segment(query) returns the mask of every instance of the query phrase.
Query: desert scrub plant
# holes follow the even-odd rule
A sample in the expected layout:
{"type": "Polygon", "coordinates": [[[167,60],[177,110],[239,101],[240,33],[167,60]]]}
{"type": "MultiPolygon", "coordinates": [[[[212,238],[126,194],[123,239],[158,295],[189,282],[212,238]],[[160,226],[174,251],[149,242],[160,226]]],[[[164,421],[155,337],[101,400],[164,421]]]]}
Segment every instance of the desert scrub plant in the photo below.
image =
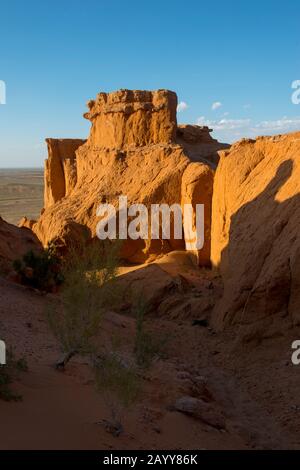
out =
{"type": "Polygon", "coordinates": [[[136,322],[136,331],[135,336],[134,351],[136,359],[137,365],[142,368],[146,369],[150,367],[153,361],[157,358],[162,358],[165,356],[164,352],[164,348],[168,338],[161,335],[154,337],[150,332],[145,330],[145,316],[147,309],[147,305],[143,299],[142,295],[139,295],[133,309],[134,311],[136,322]]]}
{"type": "Polygon", "coordinates": [[[128,364],[122,360],[121,356],[116,352],[109,352],[111,353],[98,356],[94,363],[95,377],[97,390],[100,392],[110,412],[110,421],[103,420],[98,423],[104,425],[107,431],[111,432],[114,436],[118,436],[123,431],[122,418],[123,410],[130,408],[136,401],[139,395],[140,389],[140,378],[133,364],[128,364]]]}
{"type": "Polygon", "coordinates": [[[110,304],[114,296],[114,282],[118,266],[118,255],[119,245],[99,241],[84,247],[76,246],[70,247],[63,269],[64,282],[62,286],[59,302],[52,305],[48,311],[48,318],[50,326],[61,345],[65,355],[62,360],[57,363],[57,368],[64,368],[68,361],[76,354],[93,354],[94,348],[94,339],[99,330],[104,312],[110,304]]]}
{"type": "Polygon", "coordinates": [[[11,388],[12,378],[10,373],[6,366],[0,366],[0,399],[6,401],[21,401],[22,399],[21,395],[17,394],[14,393],[11,388]]]}
{"type": "Polygon", "coordinates": [[[28,366],[25,357],[16,358],[13,350],[9,349],[7,352],[7,364],[2,366],[0,364],[0,399],[6,401],[21,401],[23,397],[19,394],[16,394],[12,389],[12,382],[17,378],[19,373],[28,371],[28,366]]]}
{"type": "Polygon", "coordinates": [[[56,291],[58,286],[63,282],[63,278],[60,257],[56,254],[56,250],[54,246],[50,244],[47,248],[39,252],[29,251],[20,259],[14,260],[13,265],[14,269],[20,277],[22,283],[43,291],[50,292],[56,291]]]}

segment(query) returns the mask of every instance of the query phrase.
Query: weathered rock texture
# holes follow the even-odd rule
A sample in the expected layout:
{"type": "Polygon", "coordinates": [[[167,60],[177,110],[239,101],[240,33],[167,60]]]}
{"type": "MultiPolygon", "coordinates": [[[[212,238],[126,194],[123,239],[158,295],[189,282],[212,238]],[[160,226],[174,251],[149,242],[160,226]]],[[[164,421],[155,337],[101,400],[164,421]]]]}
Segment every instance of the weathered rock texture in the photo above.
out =
{"type": "Polygon", "coordinates": [[[29,228],[20,228],[6,222],[0,217],[0,266],[1,270],[7,271],[12,269],[12,261],[21,257],[30,250],[36,251],[42,248],[42,247],[37,238],[32,232],[29,228]]]}
{"type": "Polygon", "coordinates": [[[36,220],[30,219],[29,219],[25,216],[24,215],[20,221],[19,220],[18,227],[20,228],[24,227],[25,228],[32,229],[34,224],[36,223],[36,220]]]}
{"type": "Polygon", "coordinates": [[[77,178],[76,169],[76,160],[75,153],[79,146],[84,144],[85,140],[75,139],[45,139],[48,147],[48,158],[45,162],[44,185],[44,207],[46,208],[52,205],[63,197],[68,195],[75,186],[77,178]]]}
{"type": "MultiPolygon", "coordinates": [[[[204,205],[204,244],[202,249],[198,250],[195,242],[190,244],[189,249],[194,256],[197,264],[203,266],[210,266],[211,232],[211,215],[212,195],[214,175],[214,171],[209,165],[205,165],[201,163],[196,162],[188,165],[182,177],[182,181],[181,192],[182,196],[181,203],[183,208],[185,204],[190,204],[194,207],[193,220],[193,231],[196,232],[196,206],[200,203],[204,205]]],[[[185,236],[187,244],[187,235],[186,238],[185,236]]]]}
{"type": "MultiPolygon", "coordinates": [[[[128,204],[142,203],[148,206],[155,203],[179,204],[184,200],[207,204],[206,228],[207,238],[210,233],[210,210],[213,175],[218,150],[228,146],[219,143],[210,137],[208,128],[196,126],[177,126],[176,117],[177,98],[175,93],[167,90],[149,91],[137,91],[121,90],[111,94],[99,93],[95,101],[88,102],[89,111],[84,116],[92,122],[90,135],[85,144],[83,141],[47,139],[49,155],[45,168],[46,191],[45,196],[45,210],[33,229],[44,245],[53,240],[65,243],[65,233],[71,238],[74,231],[78,237],[80,231],[88,229],[91,237],[95,236],[96,226],[99,221],[96,211],[99,204],[105,202],[110,203],[117,207],[119,195],[128,196],[128,204]],[[201,181],[198,185],[193,175],[193,168],[201,181]],[[183,183],[181,176],[187,171],[183,183]],[[191,160],[195,162],[190,170],[191,160]]],[[[133,262],[143,262],[165,252],[176,249],[184,249],[184,240],[175,240],[172,236],[170,240],[128,240],[123,247],[123,257],[133,262]]],[[[208,265],[210,257],[210,242],[208,239],[204,251],[199,257],[200,262],[208,265]]]]}
{"type": "Polygon", "coordinates": [[[89,110],[84,116],[91,121],[93,125],[89,139],[91,144],[107,148],[124,148],[128,146],[144,146],[154,144],[168,143],[173,142],[176,134],[176,117],[177,97],[175,93],[167,90],[150,91],[128,90],[121,90],[114,93],[99,93],[95,101],[91,100],[88,104],[89,110]]]}
{"type": "Polygon", "coordinates": [[[188,125],[177,125],[176,142],[183,147],[184,151],[191,161],[199,161],[199,156],[201,156],[201,161],[207,163],[214,168],[217,166],[219,159],[218,151],[222,148],[230,147],[227,145],[221,144],[209,134],[213,131],[206,126],[188,125]]]}
{"type": "Polygon", "coordinates": [[[215,175],[212,216],[212,264],[220,268],[224,282],[224,296],[215,309],[213,322],[216,327],[221,328],[231,323],[240,322],[249,326],[249,332],[255,322],[255,328],[265,329],[279,315],[285,316],[289,314],[294,323],[300,323],[300,240],[299,236],[300,218],[300,165],[299,161],[300,149],[300,133],[273,137],[262,137],[255,140],[243,140],[237,143],[228,151],[221,152],[221,159],[215,175]]]}

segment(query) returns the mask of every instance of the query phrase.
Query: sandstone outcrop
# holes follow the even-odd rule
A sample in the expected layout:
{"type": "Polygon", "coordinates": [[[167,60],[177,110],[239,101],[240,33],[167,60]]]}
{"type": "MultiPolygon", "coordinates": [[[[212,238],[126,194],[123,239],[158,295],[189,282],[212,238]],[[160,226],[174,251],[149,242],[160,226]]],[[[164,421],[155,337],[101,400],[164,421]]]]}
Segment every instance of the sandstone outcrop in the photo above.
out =
{"type": "MultiPolygon", "coordinates": [[[[119,195],[127,195],[128,204],[143,203],[148,207],[152,204],[180,204],[184,201],[207,204],[206,229],[207,238],[210,233],[210,209],[214,168],[217,160],[217,150],[228,146],[219,143],[210,137],[210,131],[207,127],[191,126],[177,126],[176,116],[177,98],[175,93],[167,90],[149,91],[120,90],[114,93],[99,93],[96,100],[88,102],[89,111],[84,115],[92,124],[88,141],[60,140],[47,139],[49,155],[45,168],[45,210],[33,229],[44,245],[53,240],[64,241],[66,232],[70,232],[76,223],[76,230],[88,230],[91,237],[95,236],[99,218],[96,214],[98,205],[104,202],[118,206],[119,195]],[[193,175],[193,170],[199,177],[199,185],[193,175]]],[[[168,241],[161,237],[157,240],[128,240],[123,245],[123,257],[133,262],[145,262],[173,249],[185,249],[185,241],[172,238],[168,241]]],[[[199,259],[200,264],[209,264],[209,239],[199,259]]]]}
{"type": "Polygon", "coordinates": [[[75,186],[77,178],[76,171],[76,160],[75,153],[79,146],[84,144],[85,141],[80,139],[45,139],[48,147],[48,158],[45,162],[44,183],[44,207],[46,208],[52,205],[63,197],[68,195],[75,186]]]}
{"type": "Polygon", "coordinates": [[[12,269],[12,263],[15,259],[22,258],[22,256],[30,250],[36,251],[42,248],[37,238],[30,229],[26,228],[20,228],[6,222],[0,217],[0,262],[1,270],[8,271],[12,269]]]}
{"type": "Polygon", "coordinates": [[[175,93],[167,90],[148,91],[132,90],[120,90],[114,93],[99,93],[96,99],[88,102],[89,111],[83,116],[92,122],[92,127],[89,140],[91,144],[107,148],[125,148],[132,145],[135,147],[163,143],[167,144],[174,141],[176,133],[176,117],[177,97],[175,93]]]}
{"type": "MultiPolygon", "coordinates": [[[[194,257],[197,264],[201,266],[210,266],[211,226],[211,211],[214,171],[210,166],[199,162],[195,162],[188,165],[184,173],[183,172],[181,191],[181,203],[182,207],[186,204],[190,204],[194,207],[192,226],[193,232],[197,230],[196,223],[196,204],[204,204],[204,243],[203,248],[197,250],[196,242],[189,243],[189,250],[194,257]]],[[[188,243],[187,238],[185,235],[186,243],[188,243]]]]}
{"type": "Polygon", "coordinates": [[[30,229],[32,229],[34,225],[36,222],[36,220],[30,219],[29,219],[25,216],[19,221],[18,226],[18,227],[22,228],[22,227],[30,229]]]}
{"type": "Polygon", "coordinates": [[[232,146],[230,150],[221,152],[221,159],[215,175],[212,214],[212,252],[211,256],[213,265],[220,268],[224,282],[224,296],[214,310],[213,323],[218,329],[232,323],[240,322],[248,326],[250,332],[253,324],[259,329],[266,330],[279,315],[283,317],[289,315],[294,323],[300,324],[300,269],[300,240],[299,236],[300,218],[300,166],[299,162],[300,146],[300,132],[276,137],[261,137],[254,140],[243,140],[232,146]]]}
{"type": "Polygon", "coordinates": [[[199,162],[199,156],[201,157],[201,161],[207,163],[215,169],[219,161],[219,156],[218,152],[220,149],[229,148],[231,145],[221,144],[216,140],[212,138],[211,133],[213,131],[206,126],[188,125],[181,125],[183,124],[177,126],[176,142],[183,147],[184,151],[191,161],[199,162]]]}

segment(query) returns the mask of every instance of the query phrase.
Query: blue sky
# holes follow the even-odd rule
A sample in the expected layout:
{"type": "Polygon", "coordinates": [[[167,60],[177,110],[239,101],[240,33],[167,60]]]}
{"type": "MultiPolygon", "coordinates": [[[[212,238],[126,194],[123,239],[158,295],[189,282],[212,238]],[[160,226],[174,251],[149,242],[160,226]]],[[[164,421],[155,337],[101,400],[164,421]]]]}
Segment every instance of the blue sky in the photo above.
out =
{"type": "Polygon", "coordinates": [[[277,133],[300,129],[300,107],[291,102],[291,83],[300,78],[300,0],[254,0],[247,2],[240,0],[190,1],[81,0],[5,1],[0,4],[0,79],[6,82],[6,105],[0,105],[0,167],[23,167],[42,166],[46,154],[45,137],[87,137],[90,123],[82,117],[86,101],[94,97],[100,91],[112,91],[120,88],[141,89],[167,88],[177,92],[181,110],[178,114],[178,122],[208,124],[215,128],[213,135],[223,141],[233,141],[245,136],[277,133]]]}

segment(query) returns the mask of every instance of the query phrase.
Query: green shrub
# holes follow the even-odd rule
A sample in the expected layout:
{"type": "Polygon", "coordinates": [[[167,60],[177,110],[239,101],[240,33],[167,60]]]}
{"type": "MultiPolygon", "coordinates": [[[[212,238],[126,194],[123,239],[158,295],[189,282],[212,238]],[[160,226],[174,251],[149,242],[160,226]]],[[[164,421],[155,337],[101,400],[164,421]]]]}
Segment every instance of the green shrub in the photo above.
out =
{"type": "Polygon", "coordinates": [[[107,430],[117,436],[123,431],[122,420],[123,409],[127,409],[135,403],[138,397],[140,390],[140,380],[138,374],[133,365],[125,364],[117,353],[114,352],[97,359],[95,363],[95,377],[97,390],[100,392],[110,412],[110,421],[102,420],[99,424],[104,424],[107,430]]]}
{"type": "Polygon", "coordinates": [[[136,319],[136,325],[135,344],[134,349],[137,365],[142,368],[149,368],[152,363],[156,358],[161,358],[165,356],[163,351],[167,338],[164,338],[160,335],[155,337],[149,332],[145,330],[145,314],[147,310],[146,305],[141,296],[136,303],[134,310],[136,319]]]}
{"type": "Polygon", "coordinates": [[[22,396],[12,391],[11,385],[13,381],[17,378],[19,372],[28,372],[27,360],[23,357],[16,359],[14,353],[11,348],[7,353],[7,364],[4,366],[0,366],[0,399],[7,401],[22,401],[22,396]]]}
{"type": "Polygon", "coordinates": [[[31,250],[26,253],[21,260],[19,259],[15,260],[13,264],[14,269],[21,278],[21,282],[24,284],[44,291],[51,292],[55,291],[59,285],[63,282],[63,277],[61,264],[61,260],[57,255],[53,246],[49,245],[47,249],[37,253],[31,250]]]}
{"type": "Polygon", "coordinates": [[[121,405],[127,408],[131,406],[137,399],[139,390],[139,381],[137,373],[134,367],[131,365],[124,364],[117,353],[111,353],[100,359],[95,367],[96,373],[96,382],[98,391],[107,392],[109,397],[117,399],[121,405]]]}
{"type": "MultiPolygon", "coordinates": [[[[118,264],[118,244],[100,243],[93,243],[85,248],[75,247],[71,248],[63,269],[64,282],[61,289],[60,303],[48,312],[49,323],[54,333],[59,340],[68,360],[76,353],[85,354],[93,353],[94,348],[93,339],[99,330],[104,312],[107,308],[114,296],[114,285],[118,264]]],[[[60,365],[64,366],[67,361],[60,365]]]]}

